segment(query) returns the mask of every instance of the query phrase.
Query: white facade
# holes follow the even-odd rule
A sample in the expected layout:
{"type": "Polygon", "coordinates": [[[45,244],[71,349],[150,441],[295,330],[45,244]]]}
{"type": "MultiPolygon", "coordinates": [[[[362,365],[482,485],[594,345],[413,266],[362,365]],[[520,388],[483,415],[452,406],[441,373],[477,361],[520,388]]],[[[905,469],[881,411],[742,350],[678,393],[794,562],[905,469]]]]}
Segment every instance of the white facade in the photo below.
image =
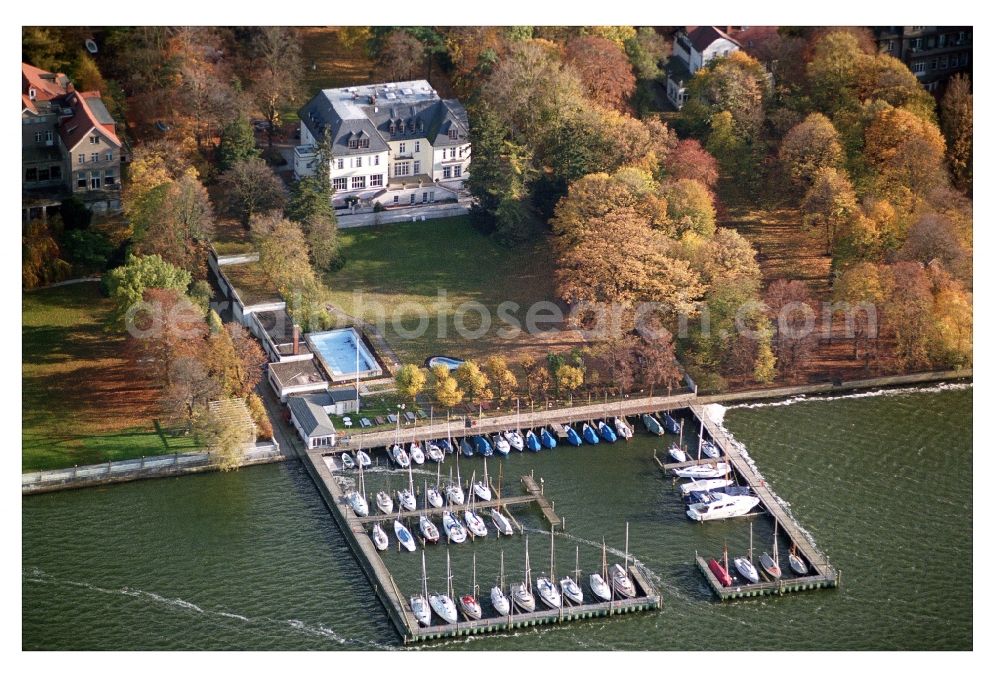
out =
{"type": "Polygon", "coordinates": [[[671,63],[668,72],[666,84],[667,95],[673,105],[679,110],[687,100],[686,83],[689,78],[716,58],[723,57],[740,50],[741,45],[713,27],[698,27],[689,32],[682,30],[678,31],[674,38],[671,63]]]}

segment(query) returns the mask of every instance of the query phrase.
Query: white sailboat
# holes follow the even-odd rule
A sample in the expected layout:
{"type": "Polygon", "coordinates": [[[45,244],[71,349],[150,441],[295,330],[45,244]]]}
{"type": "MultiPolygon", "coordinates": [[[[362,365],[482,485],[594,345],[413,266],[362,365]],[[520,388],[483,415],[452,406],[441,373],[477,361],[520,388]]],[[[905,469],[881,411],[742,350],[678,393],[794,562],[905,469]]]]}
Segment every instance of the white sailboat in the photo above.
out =
{"type": "Polygon", "coordinates": [[[376,504],[378,509],[385,514],[391,514],[394,510],[394,504],[392,499],[388,492],[384,491],[379,491],[376,495],[376,504]]]}
{"type": "Polygon", "coordinates": [[[473,581],[471,593],[462,596],[460,599],[460,607],[463,615],[468,619],[474,621],[478,620],[482,618],[482,610],[478,598],[478,587],[476,583],[476,556],[473,552],[473,581]]]}
{"type": "Polygon", "coordinates": [[[719,478],[717,479],[709,479],[693,480],[687,483],[681,484],[680,488],[684,496],[688,495],[693,492],[708,492],[733,485],[733,481],[729,479],[719,478]]]}
{"type": "Polygon", "coordinates": [[[789,565],[796,574],[803,575],[808,575],[808,567],[804,561],[796,552],[795,544],[793,543],[789,552],[788,557],[789,565]]]}
{"type": "Polygon", "coordinates": [[[627,422],[617,417],[615,417],[613,422],[618,435],[627,441],[631,439],[633,435],[633,429],[627,422]]]}
{"type": "Polygon", "coordinates": [[[510,601],[503,591],[504,585],[504,554],[502,549],[501,551],[500,574],[498,582],[491,590],[491,602],[494,609],[500,616],[509,615],[511,608],[510,601]]]}
{"type": "Polygon", "coordinates": [[[409,454],[412,461],[421,466],[425,461],[425,457],[420,445],[419,442],[413,441],[410,445],[409,450],[409,454]]]}
{"type": "Polygon", "coordinates": [[[504,437],[509,444],[510,448],[523,453],[524,447],[524,440],[519,431],[515,430],[513,431],[503,432],[504,437]]]}
{"type": "Polygon", "coordinates": [[[532,612],[535,608],[535,600],[530,585],[530,563],[528,545],[528,538],[525,538],[525,575],[524,580],[514,584],[511,589],[511,596],[514,603],[517,607],[526,612],[532,612]]]}
{"type": "Polygon", "coordinates": [[[589,580],[591,589],[595,596],[604,601],[611,601],[611,590],[606,581],[608,575],[606,555],[606,546],[602,538],[602,564],[601,571],[592,573],[589,580]]]}
{"type": "Polygon", "coordinates": [[[394,522],[394,529],[396,536],[403,548],[410,552],[415,551],[416,544],[410,532],[402,522],[397,518],[394,522]]]}
{"type": "Polygon", "coordinates": [[[419,516],[419,529],[426,542],[435,544],[439,541],[440,535],[438,530],[431,519],[424,515],[419,516]]]}
{"type": "Polygon", "coordinates": [[[473,475],[473,489],[475,493],[481,500],[488,501],[492,499],[492,492],[489,484],[487,462],[484,457],[484,472],[483,479],[479,481],[475,481],[475,475],[473,475]]]}
{"type": "Polygon", "coordinates": [[[550,567],[549,571],[550,575],[541,574],[536,581],[536,587],[540,598],[546,605],[553,609],[561,607],[562,603],[562,594],[560,588],[553,583],[552,579],[555,579],[554,564],[554,528],[551,531],[550,556],[550,567]]]}
{"type": "Polygon", "coordinates": [[[508,455],[511,447],[507,440],[501,434],[497,433],[492,438],[492,442],[496,452],[504,456],[508,455]]]}
{"type": "Polygon", "coordinates": [[[708,493],[704,501],[691,504],[686,511],[688,518],[699,522],[729,518],[745,515],[758,505],[760,500],[757,496],[749,495],[729,495],[722,493],[708,493]]]}
{"type": "Polygon", "coordinates": [[[453,624],[457,622],[458,618],[457,610],[453,600],[452,582],[452,578],[450,566],[450,551],[447,556],[446,594],[435,594],[430,596],[429,600],[432,610],[443,620],[449,624],[453,624]]]}
{"type": "Polygon", "coordinates": [[[672,470],[676,476],[685,478],[704,479],[721,478],[728,474],[730,470],[730,465],[726,462],[713,462],[711,463],[700,464],[672,470]]]}
{"type": "Polygon", "coordinates": [[[404,449],[398,444],[394,444],[391,449],[390,454],[392,458],[400,468],[408,468],[410,465],[409,457],[404,449]]]}
{"type": "Polygon", "coordinates": [[[356,466],[355,462],[350,453],[345,452],[340,455],[343,469],[354,469],[356,466]]]}
{"type": "Polygon", "coordinates": [[[668,450],[668,452],[672,459],[677,462],[684,462],[689,459],[686,454],[683,450],[678,444],[674,443],[668,450]]]}
{"type": "Polygon", "coordinates": [[[452,483],[449,479],[449,484],[445,490],[445,495],[451,504],[458,505],[463,505],[465,501],[463,490],[461,488],[461,483],[460,468],[456,459],[457,475],[457,483],[452,483]]]}
{"type": "Polygon", "coordinates": [[[429,441],[427,444],[427,457],[435,463],[439,463],[443,462],[445,456],[444,452],[438,444],[433,441],[429,441]]]}
{"type": "Polygon", "coordinates": [[[760,581],[759,574],[752,562],[753,553],[752,546],[752,535],[753,531],[751,522],[750,527],[750,543],[749,552],[747,557],[736,557],[734,560],[734,565],[739,574],[752,583],[757,583],[760,581]]]}
{"type": "Polygon", "coordinates": [[[456,518],[452,512],[448,511],[444,511],[443,516],[443,524],[448,540],[457,544],[465,542],[467,535],[466,530],[461,521],[456,518]]]}
{"type": "Polygon", "coordinates": [[[367,500],[364,495],[364,475],[362,469],[359,474],[361,487],[360,491],[356,489],[352,489],[348,496],[348,500],[353,510],[357,516],[362,517],[368,516],[369,510],[369,506],[367,500]]]}
{"type": "Polygon", "coordinates": [[[579,586],[579,546],[576,547],[576,563],[577,567],[575,571],[576,577],[567,576],[560,580],[560,585],[563,594],[566,599],[574,603],[579,604],[583,604],[583,593],[579,586]]]}
{"type": "Polygon", "coordinates": [[[438,508],[442,507],[444,503],[442,495],[435,486],[426,487],[426,501],[431,507],[438,508]]]}
{"type": "Polygon", "coordinates": [[[422,594],[411,596],[409,601],[412,612],[420,625],[428,627],[431,623],[431,610],[427,600],[427,581],[425,557],[422,552],[422,594]]]}
{"type": "Polygon", "coordinates": [[[409,477],[409,487],[401,490],[397,491],[397,497],[401,508],[410,511],[416,511],[416,501],[413,488],[412,471],[412,467],[408,467],[409,477]]]}
{"type": "Polygon", "coordinates": [[[513,535],[513,529],[509,520],[495,507],[490,511],[492,522],[500,534],[507,536],[513,535]]]}
{"type": "Polygon", "coordinates": [[[762,552],[759,558],[759,562],[763,571],[774,580],[778,580],[782,577],[782,573],[778,559],[777,532],[778,526],[776,518],[775,523],[773,547],[772,553],[762,552]]]}
{"type": "Polygon", "coordinates": [[[636,595],[636,589],[627,571],[628,561],[629,524],[626,521],[626,535],[625,554],[624,559],[625,563],[624,567],[619,563],[614,564],[612,571],[612,585],[614,592],[623,597],[628,598],[634,598],[636,595]]]}
{"type": "Polygon", "coordinates": [[[384,551],[388,548],[389,542],[388,537],[381,525],[377,523],[373,527],[371,536],[375,546],[378,551],[384,551]]]}
{"type": "Polygon", "coordinates": [[[370,456],[364,451],[360,450],[356,453],[357,457],[357,461],[360,466],[364,468],[370,467],[372,463],[370,456]]]}
{"type": "Polygon", "coordinates": [[[474,536],[485,537],[489,534],[485,523],[479,515],[474,510],[474,504],[464,511],[464,516],[465,522],[469,530],[474,536]]]}

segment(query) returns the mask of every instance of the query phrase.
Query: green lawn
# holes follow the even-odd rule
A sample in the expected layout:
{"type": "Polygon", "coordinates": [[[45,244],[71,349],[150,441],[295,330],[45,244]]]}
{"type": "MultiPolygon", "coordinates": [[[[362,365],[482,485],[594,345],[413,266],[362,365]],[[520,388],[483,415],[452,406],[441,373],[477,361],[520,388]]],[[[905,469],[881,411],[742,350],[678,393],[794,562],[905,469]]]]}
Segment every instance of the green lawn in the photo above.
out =
{"type": "Polygon", "coordinates": [[[109,300],[101,296],[98,283],[87,283],[25,293],[22,302],[22,471],[67,467],[136,457],[193,450],[195,443],[188,437],[176,437],[158,432],[154,424],[158,391],[146,372],[125,356],[123,336],[106,334],[103,327],[112,308],[109,300]]]}
{"type": "MultiPolygon", "coordinates": [[[[325,277],[333,302],[348,313],[376,323],[382,307],[386,338],[403,361],[422,364],[427,357],[438,354],[463,358],[482,358],[493,353],[502,353],[511,360],[521,353],[543,354],[552,350],[565,350],[572,337],[564,331],[545,338],[522,333],[514,338],[501,338],[496,331],[508,327],[498,319],[498,304],[508,300],[519,305],[509,313],[520,320],[522,328],[527,308],[536,301],[554,299],[553,267],[548,242],[543,239],[509,250],[473,229],[466,216],[414,223],[390,224],[376,227],[341,230],[340,238],[347,263],[342,269],[325,277]],[[458,334],[455,322],[456,308],[468,301],[478,301],[487,307],[491,315],[489,331],[481,338],[467,339],[458,334]],[[419,336],[406,335],[419,329],[420,308],[425,308],[428,315],[427,329],[419,336]],[[440,312],[437,304],[439,289],[448,294],[440,312]],[[360,307],[355,292],[362,294],[360,307]]],[[[467,311],[463,324],[472,331],[481,327],[479,314],[467,311]]]]}

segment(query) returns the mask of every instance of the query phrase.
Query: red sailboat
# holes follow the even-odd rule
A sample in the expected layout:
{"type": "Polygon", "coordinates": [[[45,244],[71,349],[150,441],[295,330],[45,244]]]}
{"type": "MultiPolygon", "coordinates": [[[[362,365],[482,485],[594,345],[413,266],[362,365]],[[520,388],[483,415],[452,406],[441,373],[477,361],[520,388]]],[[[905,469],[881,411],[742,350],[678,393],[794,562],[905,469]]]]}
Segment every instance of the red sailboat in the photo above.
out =
{"type": "Polygon", "coordinates": [[[721,564],[714,558],[710,560],[709,565],[710,570],[724,587],[728,587],[732,585],[732,578],[728,572],[728,549],[724,543],[723,564],[721,564]]]}

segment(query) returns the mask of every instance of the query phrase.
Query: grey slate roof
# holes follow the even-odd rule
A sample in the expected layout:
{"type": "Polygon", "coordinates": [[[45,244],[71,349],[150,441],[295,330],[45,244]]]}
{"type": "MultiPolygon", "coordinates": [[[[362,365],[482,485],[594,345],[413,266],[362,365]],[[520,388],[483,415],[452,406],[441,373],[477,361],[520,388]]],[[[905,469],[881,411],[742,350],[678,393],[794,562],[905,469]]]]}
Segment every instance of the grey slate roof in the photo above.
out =
{"type": "Polygon", "coordinates": [[[328,89],[320,91],[301,109],[299,115],[315,139],[322,139],[325,128],[330,127],[334,156],[365,154],[388,151],[388,143],[420,139],[426,139],[436,147],[468,143],[469,125],[466,111],[458,100],[441,100],[426,80],[405,82],[376,84],[359,87],[328,89]],[[350,148],[348,143],[351,139],[369,139],[369,148],[350,148]],[[451,129],[458,130],[458,139],[448,138],[451,129]]]}
{"type": "Polygon", "coordinates": [[[336,433],[329,417],[321,406],[304,397],[293,396],[288,398],[288,404],[292,413],[307,436],[312,437],[330,436],[336,433]]]}

